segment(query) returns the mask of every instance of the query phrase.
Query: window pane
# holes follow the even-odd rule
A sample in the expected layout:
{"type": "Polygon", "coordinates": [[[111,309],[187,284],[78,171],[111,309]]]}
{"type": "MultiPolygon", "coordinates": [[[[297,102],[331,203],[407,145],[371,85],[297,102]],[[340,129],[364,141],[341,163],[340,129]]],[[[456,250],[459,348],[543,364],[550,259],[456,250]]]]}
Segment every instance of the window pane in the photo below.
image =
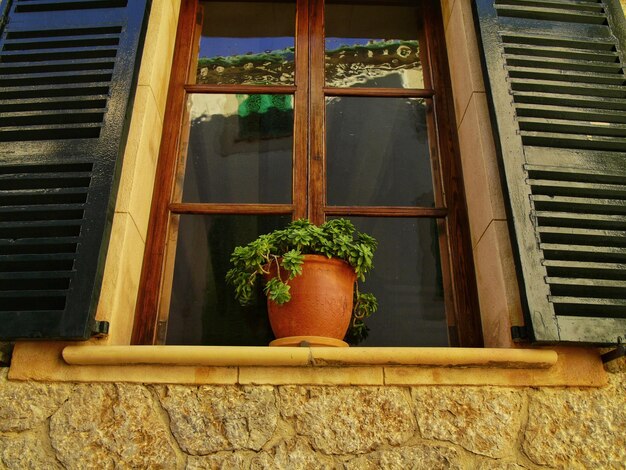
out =
{"type": "Polygon", "coordinates": [[[325,12],[326,24],[325,55],[326,85],[338,87],[379,87],[424,88],[423,72],[419,54],[418,27],[418,8],[409,6],[384,5],[327,4],[325,12]]]}
{"type": "Polygon", "coordinates": [[[374,269],[367,277],[367,283],[360,283],[361,291],[375,293],[379,303],[379,309],[367,322],[370,329],[368,338],[358,346],[448,346],[447,331],[436,219],[381,218],[349,217],[359,231],[365,232],[375,237],[380,242],[374,258],[374,269]]]}
{"type": "Polygon", "coordinates": [[[326,117],[327,139],[326,149],[327,167],[327,200],[329,205],[432,206],[434,202],[432,178],[426,118],[426,101],[422,99],[392,98],[332,97],[326,99],[326,117]]]}
{"type": "Polygon", "coordinates": [[[273,338],[267,317],[265,297],[259,290],[258,300],[253,306],[241,307],[234,298],[234,289],[223,280],[230,266],[229,261],[232,250],[237,246],[247,244],[259,235],[285,226],[292,218],[287,215],[258,216],[254,215],[220,215],[210,216],[182,215],[180,218],[166,344],[211,345],[267,345],[273,338]]]}
{"type": "Polygon", "coordinates": [[[294,85],[295,3],[251,2],[205,2],[203,6],[203,24],[198,53],[196,84],[237,84],[294,85]]]}
{"type": "Polygon", "coordinates": [[[242,203],[291,203],[293,128],[293,97],[289,95],[203,94],[192,94],[188,101],[190,128],[183,192],[183,202],[242,203]]]}

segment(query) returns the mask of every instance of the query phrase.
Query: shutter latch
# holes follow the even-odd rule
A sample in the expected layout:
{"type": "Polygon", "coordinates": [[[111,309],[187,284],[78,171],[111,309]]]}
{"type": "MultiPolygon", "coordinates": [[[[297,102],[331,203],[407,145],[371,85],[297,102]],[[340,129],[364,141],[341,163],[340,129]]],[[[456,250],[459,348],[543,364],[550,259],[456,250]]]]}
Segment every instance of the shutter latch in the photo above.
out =
{"type": "Polygon", "coordinates": [[[621,336],[617,338],[617,348],[604,354],[601,356],[603,363],[606,363],[619,358],[626,356],[626,348],[622,342],[622,338],[621,336]]]}

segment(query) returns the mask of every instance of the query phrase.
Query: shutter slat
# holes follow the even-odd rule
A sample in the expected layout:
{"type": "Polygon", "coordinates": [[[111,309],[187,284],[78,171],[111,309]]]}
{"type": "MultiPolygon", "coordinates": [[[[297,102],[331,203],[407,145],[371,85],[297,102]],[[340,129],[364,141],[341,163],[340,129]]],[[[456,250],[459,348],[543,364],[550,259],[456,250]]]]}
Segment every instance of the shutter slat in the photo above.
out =
{"type": "Polygon", "coordinates": [[[57,72],[68,72],[74,70],[78,71],[85,70],[110,70],[114,68],[115,61],[110,58],[91,58],[89,59],[55,60],[46,60],[35,63],[22,63],[18,64],[6,63],[0,63],[0,75],[26,74],[57,72]]]}
{"type": "MultiPolygon", "coordinates": [[[[75,258],[75,253],[53,253],[51,254],[28,254],[10,255],[6,255],[0,254],[0,263],[17,262],[47,261],[59,261],[57,260],[70,261],[75,258]]],[[[6,268],[1,270],[6,271],[6,268]]]]}
{"type": "Polygon", "coordinates": [[[510,66],[509,71],[510,78],[523,78],[548,81],[557,81],[561,82],[565,80],[575,83],[607,84],[610,85],[626,85],[626,79],[619,74],[611,73],[590,72],[582,71],[570,71],[539,68],[510,66]]]}
{"type": "Polygon", "coordinates": [[[602,25],[605,21],[605,17],[602,13],[598,13],[589,11],[580,11],[573,8],[557,8],[541,7],[509,5],[496,5],[498,13],[507,16],[521,18],[569,22],[587,24],[593,24],[602,25]]]}
{"type": "Polygon", "coordinates": [[[578,95],[598,97],[626,98],[626,87],[613,85],[601,84],[593,84],[564,81],[554,81],[538,80],[529,78],[523,79],[511,79],[511,83],[513,91],[524,91],[559,94],[578,95]]]}
{"type": "Polygon", "coordinates": [[[49,86],[45,88],[29,87],[16,88],[9,91],[0,90],[0,103],[6,100],[10,100],[26,98],[37,98],[72,97],[84,97],[82,96],[94,97],[108,93],[109,89],[108,85],[86,83],[79,86],[68,84],[61,84],[53,87],[49,86]]]}
{"type": "Polygon", "coordinates": [[[42,129],[46,128],[45,126],[63,125],[68,128],[72,124],[85,124],[100,125],[104,117],[104,110],[82,109],[77,110],[73,110],[71,114],[53,110],[48,111],[3,113],[0,119],[0,129],[16,130],[23,129],[42,129]]]}
{"type": "Polygon", "coordinates": [[[6,301],[6,298],[36,297],[59,297],[64,298],[67,294],[67,290],[36,290],[26,291],[17,290],[13,291],[7,290],[9,291],[0,290],[0,302],[6,301]]]}
{"type": "Polygon", "coordinates": [[[43,51],[7,51],[2,53],[2,60],[8,63],[25,62],[40,62],[54,60],[63,60],[96,58],[114,58],[117,54],[117,49],[109,46],[101,46],[97,47],[85,47],[65,48],[51,49],[43,51]]]}
{"type": "Polygon", "coordinates": [[[30,221],[8,222],[0,222],[0,229],[18,229],[22,228],[26,229],[33,228],[43,228],[66,227],[74,227],[79,225],[79,223],[72,221],[53,220],[51,221],[30,221]]]}
{"type": "Polygon", "coordinates": [[[552,34],[543,34],[537,31],[533,31],[529,33],[528,29],[524,29],[513,31],[508,31],[504,29],[500,33],[500,38],[504,44],[523,44],[535,46],[552,47],[583,50],[610,51],[615,51],[615,42],[611,40],[606,40],[594,34],[590,34],[583,38],[556,36],[552,34]]]}
{"type": "Polygon", "coordinates": [[[549,227],[538,227],[537,230],[540,236],[540,241],[548,243],[569,243],[579,245],[587,244],[592,245],[626,246],[626,231],[572,228],[568,227],[549,227]]]}
{"type": "Polygon", "coordinates": [[[626,139],[600,136],[569,134],[551,132],[521,131],[522,140],[524,144],[529,145],[552,147],[559,147],[583,149],[598,150],[615,150],[620,151],[626,149],[626,139]]]}
{"type": "Polygon", "coordinates": [[[53,139],[90,139],[99,137],[101,124],[97,123],[94,124],[79,124],[28,126],[10,128],[0,128],[0,142],[21,141],[49,140],[53,139]]]}
{"type": "Polygon", "coordinates": [[[112,77],[110,72],[106,71],[102,73],[81,73],[44,75],[34,76],[30,75],[24,76],[12,76],[6,79],[0,78],[0,86],[6,87],[8,92],[19,90],[29,86],[49,86],[73,84],[80,84],[85,83],[97,86],[106,86],[110,81],[112,77]]]}
{"type": "Polygon", "coordinates": [[[85,46],[89,44],[102,45],[119,45],[119,38],[120,28],[115,28],[114,33],[107,29],[106,32],[98,34],[91,30],[85,31],[85,34],[72,34],[66,30],[61,30],[54,34],[50,34],[50,30],[44,35],[40,35],[36,36],[32,34],[27,37],[23,35],[13,35],[4,41],[4,50],[14,50],[18,48],[30,49],[28,48],[66,47],[65,44],[71,45],[69,47],[73,44],[80,46],[85,46]],[[33,41],[34,37],[38,40],[33,41]]]}
{"type": "Polygon", "coordinates": [[[98,96],[71,97],[71,101],[64,97],[49,98],[43,102],[39,99],[29,99],[5,100],[0,106],[0,112],[21,112],[38,111],[71,110],[90,109],[95,110],[106,109],[106,96],[102,95],[98,96]]]}
{"type": "Polygon", "coordinates": [[[48,93],[52,96],[62,96],[59,92],[74,93],[82,91],[81,95],[85,95],[85,92],[103,94],[101,90],[108,89],[109,81],[104,81],[98,81],[82,83],[78,86],[73,84],[66,83],[52,84],[46,84],[42,87],[36,85],[10,86],[2,87],[0,94],[0,98],[12,98],[12,95],[19,96],[19,93],[26,94],[33,96],[47,96],[48,93]]]}
{"type": "Polygon", "coordinates": [[[89,9],[118,8],[125,7],[129,0],[65,0],[61,1],[57,0],[31,0],[27,2],[22,0],[17,0],[16,11],[21,13],[38,12],[54,12],[66,10],[82,10],[89,9]]]}
{"type": "Polygon", "coordinates": [[[600,307],[604,306],[611,307],[620,307],[626,309],[626,300],[622,299],[600,298],[574,297],[558,296],[550,296],[549,300],[553,303],[565,304],[571,306],[596,306],[600,307]]]}
{"type": "Polygon", "coordinates": [[[554,277],[587,278],[620,280],[626,279],[626,265],[623,263],[617,263],[594,261],[546,260],[541,263],[545,266],[548,276],[554,277]]]}
{"type": "Polygon", "coordinates": [[[523,104],[516,104],[517,116],[524,117],[532,117],[557,118],[578,121],[595,121],[611,123],[619,123],[626,124],[626,113],[618,111],[587,108],[580,108],[557,106],[523,104]]]}
{"type": "Polygon", "coordinates": [[[561,180],[541,180],[532,178],[527,181],[531,185],[533,194],[558,195],[592,197],[600,197],[604,198],[609,197],[622,197],[626,198],[626,185],[583,182],[576,182],[561,180]]]}
{"type": "MultiPolygon", "coordinates": [[[[578,286],[586,286],[596,288],[607,288],[626,289],[626,281],[615,280],[597,279],[569,278],[547,277],[546,280],[549,284],[557,285],[578,286]]],[[[622,291],[621,295],[623,295],[622,291]]]]}
{"type": "Polygon", "coordinates": [[[602,51],[574,48],[568,48],[556,46],[548,47],[536,47],[529,48],[527,44],[517,44],[510,42],[504,48],[506,58],[512,58],[517,56],[538,57],[566,59],[587,63],[601,65],[606,62],[614,64],[619,61],[619,54],[613,51],[602,51]]]}
{"type": "Polygon", "coordinates": [[[606,109],[616,111],[626,111],[626,99],[599,97],[591,98],[587,96],[536,92],[526,92],[518,91],[512,93],[516,103],[536,104],[545,105],[568,106],[581,108],[584,107],[594,109],[606,109]]]}
{"type": "Polygon", "coordinates": [[[626,125],[591,121],[577,121],[561,119],[554,119],[534,117],[519,117],[518,121],[521,129],[527,131],[532,131],[574,134],[586,134],[587,136],[626,137],[626,125]]]}
{"type": "Polygon", "coordinates": [[[563,227],[582,227],[604,229],[626,229],[626,216],[612,215],[587,214],[582,219],[578,213],[555,212],[543,211],[537,211],[535,214],[539,224],[543,226],[550,225],[555,225],[563,227]]]}
{"type": "Polygon", "coordinates": [[[552,6],[557,8],[561,7],[585,11],[592,11],[601,12],[603,8],[602,4],[594,1],[572,0],[527,0],[497,0],[495,4],[500,5],[534,6],[552,6]]]}
{"type": "Polygon", "coordinates": [[[617,199],[597,199],[581,197],[548,196],[540,195],[533,195],[531,198],[535,206],[539,210],[555,210],[567,212],[589,213],[604,214],[622,214],[626,213],[626,201],[617,199]]]}
{"type": "Polygon", "coordinates": [[[617,262],[626,261],[626,248],[614,247],[581,245],[565,244],[567,245],[559,244],[541,243],[540,246],[545,255],[546,260],[555,259],[578,261],[610,261],[617,262]]]}
{"type": "Polygon", "coordinates": [[[510,66],[544,69],[584,72],[606,74],[620,74],[622,70],[622,66],[618,63],[596,62],[570,59],[550,58],[542,58],[529,55],[514,55],[510,54],[505,56],[510,66]]]}
{"type": "MultiPolygon", "coordinates": [[[[65,279],[75,275],[74,271],[49,271],[45,272],[39,271],[33,271],[29,272],[0,272],[0,283],[1,283],[7,280],[20,280],[27,281],[41,279],[47,280],[50,279],[65,279]]],[[[6,286],[6,283],[1,284],[6,286]]]]}

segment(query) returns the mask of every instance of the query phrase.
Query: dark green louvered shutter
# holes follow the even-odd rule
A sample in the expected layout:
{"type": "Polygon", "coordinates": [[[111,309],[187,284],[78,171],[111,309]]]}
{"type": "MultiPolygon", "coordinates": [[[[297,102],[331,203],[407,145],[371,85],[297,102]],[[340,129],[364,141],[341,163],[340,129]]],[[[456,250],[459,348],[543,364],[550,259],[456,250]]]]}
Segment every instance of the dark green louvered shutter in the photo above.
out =
{"type": "Polygon", "coordinates": [[[538,342],[577,342],[601,344],[613,343],[626,333],[626,82],[624,72],[626,46],[624,16],[617,0],[477,0],[476,4],[493,108],[508,191],[518,256],[533,339],[538,342]]]}
{"type": "Polygon", "coordinates": [[[0,41],[0,339],[23,338],[82,339],[90,335],[108,242],[117,180],[128,124],[128,105],[132,98],[138,59],[147,13],[147,0],[8,0],[8,15],[0,41]]]}

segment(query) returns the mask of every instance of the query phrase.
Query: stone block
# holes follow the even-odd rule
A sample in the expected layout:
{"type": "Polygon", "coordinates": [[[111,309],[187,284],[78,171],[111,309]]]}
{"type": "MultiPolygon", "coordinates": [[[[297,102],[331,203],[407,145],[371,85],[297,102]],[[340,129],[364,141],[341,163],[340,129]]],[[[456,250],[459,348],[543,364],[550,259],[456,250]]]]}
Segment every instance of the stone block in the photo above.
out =
{"type": "Polygon", "coordinates": [[[459,128],[459,137],[461,157],[470,226],[472,246],[476,245],[490,223],[494,220],[506,220],[502,191],[502,186],[487,106],[485,93],[473,93],[467,109],[459,128]]]}
{"type": "Polygon", "coordinates": [[[609,374],[609,387],[597,389],[543,389],[531,391],[530,396],[527,426],[522,447],[524,452],[534,464],[559,468],[591,468],[596,469],[623,468],[626,463],[626,386],[626,374],[609,374]]]}
{"type": "Polygon", "coordinates": [[[400,445],[412,437],[416,430],[408,395],[400,387],[313,387],[285,386],[279,388],[280,411],[283,418],[292,422],[297,434],[307,437],[313,449],[326,454],[360,454],[370,452],[384,445],[400,445]]]}
{"type": "Polygon", "coordinates": [[[513,454],[521,424],[521,412],[523,400],[523,393],[513,389],[481,387],[414,387],[412,391],[417,425],[423,438],[450,442],[459,445],[473,453],[495,458],[509,456],[513,454]]]}
{"type": "Polygon", "coordinates": [[[163,0],[152,3],[151,11],[138,80],[139,85],[149,86],[158,104],[159,114],[163,115],[166,101],[177,27],[180,4],[180,0],[163,0]]]}
{"type": "Polygon", "coordinates": [[[273,448],[267,451],[262,452],[251,461],[250,470],[257,470],[284,469],[295,470],[299,469],[314,470],[320,470],[343,469],[344,467],[330,456],[322,454],[311,449],[304,438],[297,438],[289,441],[283,441],[273,448]]]}
{"type": "Polygon", "coordinates": [[[42,432],[25,432],[15,435],[0,435],[0,468],[11,470],[38,470],[42,469],[51,470],[64,470],[56,458],[46,437],[42,435],[42,432]]]}
{"type": "Polygon", "coordinates": [[[68,398],[72,392],[73,384],[51,384],[32,382],[16,382],[7,380],[8,369],[0,367],[0,432],[13,431],[22,431],[32,429],[46,421],[68,398]]]}
{"type": "Polygon", "coordinates": [[[205,455],[221,451],[240,450],[260,450],[271,438],[277,425],[278,411],[273,387],[200,386],[194,387],[172,385],[155,387],[161,403],[169,415],[171,430],[181,448],[187,453],[193,455],[205,455]]]}
{"type": "Polygon", "coordinates": [[[89,384],[77,386],[72,395],[50,419],[50,439],[59,461],[68,469],[96,468],[101,469],[126,468],[153,468],[172,469],[178,466],[174,443],[164,419],[160,414],[151,394],[144,386],[127,384],[89,384]]]}
{"type": "Polygon", "coordinates": [[[451,447],[422,444],[383,450],[371,453],[351,460],[346,463],[346,470],[377,470],[381,469],[414,470],[426,469],[431,470],[450,470],[468,468],[463,465],[462,457],[457,450],[451,447]]]}
{"type": "Polygon", "coordinates": [[[509,234],[506,221],[494,221],[489,226],[475,248],[474,256],[477,278],[478,291],[483,329],[483,335],[486,347],[514,347],[510,330],[511,325],[523,325],[524,323],[518,284],[509,234]]]}
{"type": "Polygon", "coordinates": [[[446,33],[446,41],[454,101],[457,126],[462,120],[473,92],[484,92],[484,86],[481,65],[470,0],[455,0],[451,10],[446,33]]]}

